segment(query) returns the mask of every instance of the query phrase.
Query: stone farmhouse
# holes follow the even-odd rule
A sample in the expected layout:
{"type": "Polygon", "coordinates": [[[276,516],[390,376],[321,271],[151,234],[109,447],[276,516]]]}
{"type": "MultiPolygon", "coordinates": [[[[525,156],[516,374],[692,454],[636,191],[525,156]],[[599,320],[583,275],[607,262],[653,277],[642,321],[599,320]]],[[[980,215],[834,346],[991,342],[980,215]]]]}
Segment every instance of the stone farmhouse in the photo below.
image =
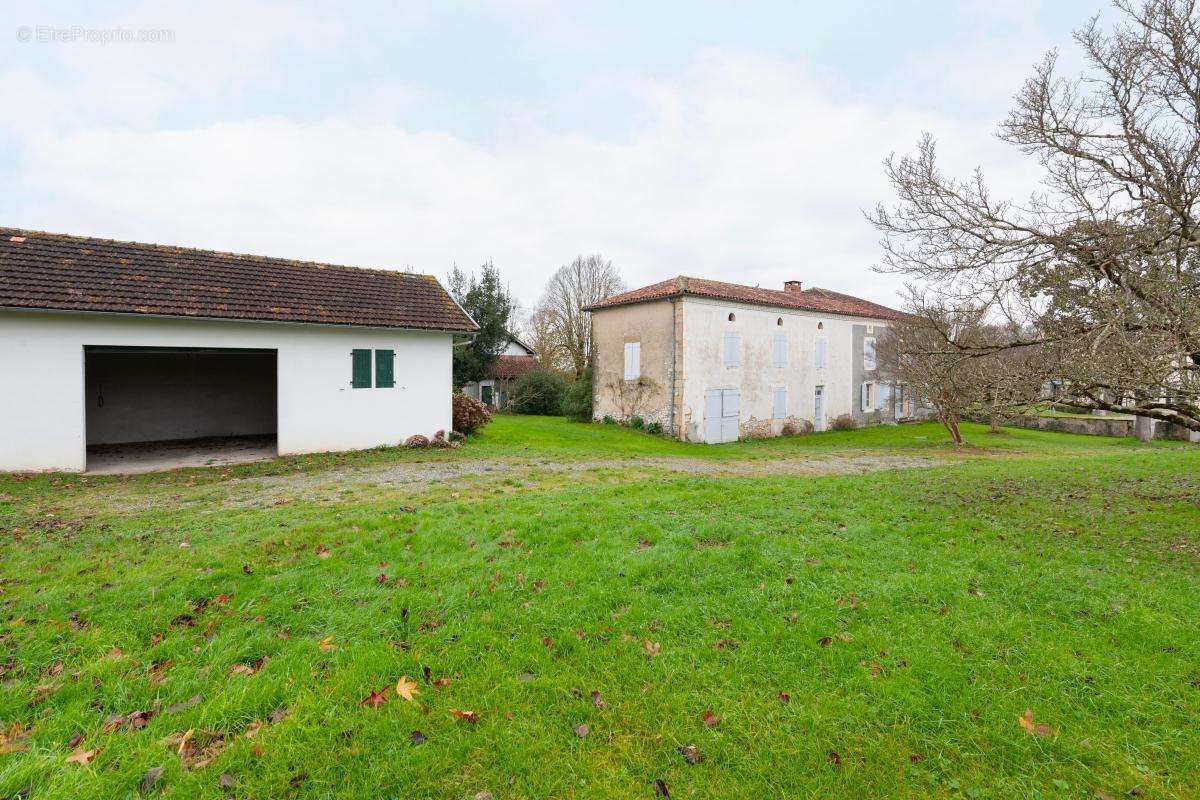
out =
{"type": "Polygon", "coordinates": [[[714,443],[824,429],[846,416],[857,425],[877,424],[912,417],[918,410],[904,386],[891,386],[877,379],[874,341],[900,313],[885,306],[822,288],[804,289],[799,281],[787,281],[781,291],[681,276],[613,296],[590,306],[595,344],[593,372],[594,417],[626,421],[637,416],[681,440],[714,443]]]}

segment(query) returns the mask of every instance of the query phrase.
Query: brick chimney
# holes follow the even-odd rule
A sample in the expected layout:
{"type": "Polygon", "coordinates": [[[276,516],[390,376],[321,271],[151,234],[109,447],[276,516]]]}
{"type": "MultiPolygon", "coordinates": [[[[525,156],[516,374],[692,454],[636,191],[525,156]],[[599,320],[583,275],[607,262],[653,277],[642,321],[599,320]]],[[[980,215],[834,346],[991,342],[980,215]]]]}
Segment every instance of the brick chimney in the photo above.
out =
{"type": "Polygon", "coordinates": [[[784,290],[791,293],[800,293],[802,290],[802,282],[798,280],[789,280],[784,282],[784,290]]]}

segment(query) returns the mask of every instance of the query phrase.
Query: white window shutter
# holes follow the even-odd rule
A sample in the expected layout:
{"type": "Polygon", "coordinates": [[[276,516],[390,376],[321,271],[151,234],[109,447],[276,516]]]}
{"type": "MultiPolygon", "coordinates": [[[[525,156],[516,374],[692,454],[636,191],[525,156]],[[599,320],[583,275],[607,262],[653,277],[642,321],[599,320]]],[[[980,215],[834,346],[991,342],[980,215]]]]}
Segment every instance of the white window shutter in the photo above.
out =
{"type": "Polygon", "coordinates": [[[773,417],[777,419],[781,419],[786,417],[786,387],[774,387],[773,404],[773,417]]]}
{"type": "Polygon", "coordinates": [[[726,333],[724,337],[724,364],[728,367],[740,366],[740,335],[736,333],[726,333]]]}
{"type": "Polygon", "coordinates": [[[815,339],[814,360],[814,366],[817,368],[824,368],[826,360],[826,340],[822,338],[815,339]]]}
{"type": "Polygon", "coordinates": [[[786,334],[779,333],[774,336],[774,366],[778,368],[782,368],[787,366],[787,341],[786,334]]]}
{"type": "Polygon", "coordinates": [[[625,343],[624,354],[624,380],[637,380],[640,376],[640,342],[629,342],[625,343]]]}
{"type": "Polygon", "coordinates": [[[861,384],[860,391],[861,395],[860,410],[864,411],[868,411],[868,383],[865,382],[861,384]]]}

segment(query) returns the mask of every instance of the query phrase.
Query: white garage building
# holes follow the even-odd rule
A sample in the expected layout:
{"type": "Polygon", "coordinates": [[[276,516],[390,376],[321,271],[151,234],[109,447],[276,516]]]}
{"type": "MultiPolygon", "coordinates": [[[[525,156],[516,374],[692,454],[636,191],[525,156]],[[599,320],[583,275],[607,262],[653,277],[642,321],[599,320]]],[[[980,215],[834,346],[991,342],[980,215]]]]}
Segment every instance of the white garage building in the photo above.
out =
{"type": "Polygon", "coordinates": [[[0,471],[88,469],[89,458],[148,442],[176,442],[205,448],[245,438],[264,443],[279,454],[348,450],[401,443],[410,436],[451,430],[452,340],[478,328],[432,276],[0,228],[0,471]]]}

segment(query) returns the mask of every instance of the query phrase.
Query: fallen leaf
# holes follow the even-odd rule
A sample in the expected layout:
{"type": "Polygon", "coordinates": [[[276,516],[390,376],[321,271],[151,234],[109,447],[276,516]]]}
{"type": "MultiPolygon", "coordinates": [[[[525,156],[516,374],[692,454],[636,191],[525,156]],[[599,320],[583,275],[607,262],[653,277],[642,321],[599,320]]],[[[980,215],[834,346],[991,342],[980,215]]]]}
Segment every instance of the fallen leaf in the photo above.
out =
{"type": "Polygon", "coordinates": [[[450,714],[469,723],[474,724],[478,722],[478,715],[475,711],[461,710],[453,708],[449,709],[450,714]]]}
{"type": "Polygon", "coordinates": [[[1022,729],[1031,734],[1040,737],[1049,737],[1057,734],[1057,730],[1053,728],[1048,724],[1044,722],[1035,722],[1032,710],[1027,708],[1024,714],[1018,717],[1018,722],[1022,729]]]}
{"type": "Polygon", "coordinates": [[[579,724],[573,728],[573,733],[579,738],[585,738],[588,734],[590,730],[588,725],[584,724],[579,724]]]}
{"type": "Polygon", "coordinates": [[[695,745],[687,745],[677,749],[687,762],[693,765],[701,763],[704,759],[704,757],[695,745]]]}
{"type": "Polygon", "coordinates": [[[661,647],[660,643],[656,643],[649,640],[644,640],[644,649],[646,656],[652,658],[658,656],[661,651],[661,647]]]}
{"type": "MultiPolygon", "coordinates": [[[[76,748],[84,739],[84,735],[80,732],[76,732],[70,739],[67,746],[72,749],[76,748]]],[[[1,749],[0,752],[4,752],[1,749]]]]}
{"type": "Polygon", "coordinates": [[[163,775],[164,769],[156,766],[149,769],[144,773],[141,780],[139,790],[143,795],[156,785],[163,775]]]}
{"type": "Polygon", "coordinates": [[[777,696],[778,700],[783,704],[788,704],[790,701],[790,695],[785,692],[779,692],[777,696]]]}
{"type": "Polygon", "coordinates": [[[721,720],[720,716],[716,715],[710,710],[705,710],[700,717],[704,725],[711,728],[719,724],[721,720]]]}
{"type": "Polygon", "coordinates": [[[832,637],[828,636],[823,636],[816,641],[822,647],[827,647],[833,642],[832,637]]]}
{"type": "Polygon", "coordinates": [[[435,689],[441,689],[449,687],[451,684],[451,679],[443,677],[434,680],[432,684],[435,689]]]}
{"type": "Polygon", "coordinates": [[[72,754],[66,758],[66,763],[77,763],[83,765],[89,764],[100,750],[85,750],[81,747],[77,747],[72,754]]]}
{"type": "Polygon", "coordinates": [[[660,779],[655,779],[654,786],[656,794],[661,798],[669,798],[669,791],[665,782],[660,779]]]}
{"type": "Polygon", "coordinates": [[[842,761],[842,758],[838,752],[834,750],[829,750],[827,756],[828,761],[836,766],[840,765],[842,761]]]}
{"type": "Polygon", "coordinates": [[[229,772],[222,772],[218,779],[218,787],[224,789],[232,789],[236,784],[234,777],[229,772]]]}
{"type": "Polygon", "coordinates": [[[170,705],[163,709],[163,713],[176,713],[185,710],[194,706],[201,702],[203,698],[201,694],[197,694],[184,701],[170,705]]]}
{"type": "Polygon", "coordinates": [[[594,706],[599,709],[605,708],[606,704],[602,697],[600,692],[594,689],[590,694],[591,701],[594,706]]]}
{"type": "Polygon", "coordinates": [[[387,697],[388,687],[384,687],[383,689],[378,691],[372,690],[367,697],[360,701],[360,706],[376,708],[387,702],[387,697]]]}
{"type": "Polygon", "coordinates": [[[322,559],[326,559],[331,556],[331,552],[327,546],[323,545],[318,545],[315,552],[318,557],[322,559]]]}
{"type": "Polygon", "coordinates": [[[405,674],[397,681],[395,688],[396,695],[410,702],[414,702],[414,696],[420,693],[415,682],[409,680],[405,674]]]}
{"type": "Polygon", "coordinates": [[[285,719],[289,715],[290,711],[287,706],[279,706],[271,712],[268,718],[271,723],[278,723],[285,719]]]}
{"type": "Polygon", "coordinates": [[[425,743],[426,738],[420,730],[414,730],[410,735],[409,740],[414,747],[425,743]]]}
{"type": "Polygon", "coordinates": [[[333,642],[333,636],[327,636],[318,643],[319,650],[326,651],[336,649],[336,645],[333,642]]]}
{"type": "Polygon", "coordinates": [[[493,795],[490,791],[484,790],[483,791],[477,792],[474,796],[474,800],[493,800],[493,795]]]}

